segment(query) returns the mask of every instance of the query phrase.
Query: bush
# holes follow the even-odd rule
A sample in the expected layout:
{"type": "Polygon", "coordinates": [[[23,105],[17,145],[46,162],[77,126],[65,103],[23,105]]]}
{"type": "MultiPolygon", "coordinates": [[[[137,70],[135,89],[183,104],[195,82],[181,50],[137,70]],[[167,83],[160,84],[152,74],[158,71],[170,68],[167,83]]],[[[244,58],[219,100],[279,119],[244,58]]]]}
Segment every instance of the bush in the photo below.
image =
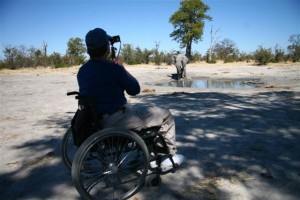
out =
{"type": "Polygon", "coordinates": [[[209,55],[207,52],[206,58],[206,62],[210,64],[215,64],[217,62],[217,58],[215,54],[212,54],[211,59],[209,59],[209,55]]]}
{"type": "Polygon", "coordinates": [[[244,52],[240,53],[238,57],[238,61],[242,62],[246,62],[249,63],[252,59],[252,55],[250,54],[248,54],[244,52]]]}
{"type": "Polygon", "coordinates": [[[276,45],[274,49],[275,53],[274,58],[274,62],[276,63],[281,62],[285,60],[285,56],[284,51],[283,49],[278,46],[280,45],[276,45]]]}
{"type": "Polygon", "coordinates": [[[254,53],[254,58],[256,62],[260,65],[265,65],[269,63],[272,59],[272,57],[273,57],[271,48],[267,49],[262,47],[263,46],[259,46],[257,50],[254,53]]]}
{"type": "Polygon", "coordinates": [[[215,64],[217,61],[213,59],[209,61],[209,64],[215,64]]]}
{"type": "Polygon", "coordinates": [[[162,58],[162,62],[167,64],[168,65],[173,65],[173,63],[172,54],[170,53],[164,53],[162,58]]]}
{"type": "Polygon", "coordinates": [[[55,52],[49,56],[50,61],[52,66],[55,66],[53,67],[57,68],[67,67],[67,64],[64,59],[59,53],[55,52]]]}
{"type": "Polygon", "coordinates": [[[228,55],[223,59],[224,61],[224,63],[230,63],[234,62],[238,60],[238,58],[237,54],[233,53],[234,54],[228,55]]]}
{"type": "Polygon", "coordinates": [[[202,58],[200,53],[196,51],[196,52],[192,54],[191,61],[195,62],[199,62],[202,61],[202,58]]]}

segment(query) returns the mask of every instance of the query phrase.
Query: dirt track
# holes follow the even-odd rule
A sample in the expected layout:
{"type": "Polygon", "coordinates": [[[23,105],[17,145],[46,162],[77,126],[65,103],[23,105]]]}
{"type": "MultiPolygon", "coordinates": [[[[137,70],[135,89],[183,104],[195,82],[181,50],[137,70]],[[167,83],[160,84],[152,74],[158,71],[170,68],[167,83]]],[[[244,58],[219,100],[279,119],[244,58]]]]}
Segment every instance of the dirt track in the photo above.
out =
{"type": "MultiPolygon", "coordinates": [[[[208,89],[165,87],[152,86],[147,84],[159,81],[169,81],[176,68],[169,66],[150,66],[126,67],[139,80],[143,89],[150,89],[135,97],[129,97],[130,103],[153,103],[166,108],[170,108],[176,120],[178,151],[186,156],[186,161],[175,174],[168,174],[163,177],[163,184],[158,188],[150,188],[146,186],[131,199],[147,200],[152,199],[250,199],[282,199],[295,200],[300,198],[300,145],[300,65],[270,66],[250,66],[210,65],[197,67],[188,65],[187,74],[189,78],[196,77],[225,78],[258,78],[266,83],[263,87],[255,89],[234,90],[230,89],[208,89]]],[[[77,68],[63,70],[32,70],[19,72],[7,71],[0,73],[0,93],[1,97],[0,118],[1,139],[0,144],[1,158],[0,184],[1,188],[0,193],[1,199],[81,199],[72,184],[71,177],[61,161],[59,148],[62,136],[68,127],[77,105],[74,99],[65,95],[67,91],[77,90],[76,75],[77,68]]]]}

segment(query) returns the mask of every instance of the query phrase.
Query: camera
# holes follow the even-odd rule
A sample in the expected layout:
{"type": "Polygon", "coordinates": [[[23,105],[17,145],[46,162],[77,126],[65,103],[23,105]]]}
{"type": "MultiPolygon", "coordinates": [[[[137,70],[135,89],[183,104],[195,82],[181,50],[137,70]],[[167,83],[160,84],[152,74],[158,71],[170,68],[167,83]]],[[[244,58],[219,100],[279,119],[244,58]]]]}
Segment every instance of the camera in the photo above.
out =
{"type": "Polygon", "coordinates": [[[111,36],[109,39],[109,41],[111,44],[112,45],[117,42],[118,42],[122,41],[120,40],[120,36],[118,35],[114,36],[111,36]]]}

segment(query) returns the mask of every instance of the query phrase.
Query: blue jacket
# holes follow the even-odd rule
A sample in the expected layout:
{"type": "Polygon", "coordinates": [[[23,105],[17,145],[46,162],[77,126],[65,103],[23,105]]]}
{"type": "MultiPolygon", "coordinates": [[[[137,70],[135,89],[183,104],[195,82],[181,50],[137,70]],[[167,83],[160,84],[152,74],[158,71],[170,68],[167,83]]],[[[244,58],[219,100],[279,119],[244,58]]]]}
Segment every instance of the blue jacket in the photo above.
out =
{"type": "Polygon", "coordinates": [[[107,114],[111,114],[115,112],[128,102],[124,94],[125,90],[129,95],[137,95],[140,91],[140,86],[137,80],[131,75],[126,71],[124,67],[114,63],[108,61],[102,60],[90,60],[82,66],[79,70],[77,77],[79,88],[80,95],[91,97],[95,100],[96,104],[96,110],[99,115],[107,114]]]}

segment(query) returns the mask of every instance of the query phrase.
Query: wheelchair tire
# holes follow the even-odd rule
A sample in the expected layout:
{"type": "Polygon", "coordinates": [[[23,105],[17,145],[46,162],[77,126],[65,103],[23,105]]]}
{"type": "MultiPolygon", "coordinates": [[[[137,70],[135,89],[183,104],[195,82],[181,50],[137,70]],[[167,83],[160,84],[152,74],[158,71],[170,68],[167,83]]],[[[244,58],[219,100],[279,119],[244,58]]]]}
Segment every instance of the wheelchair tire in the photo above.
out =
{"type": "Polygon", "coordinates": [[[61,149],[61,153],[63,162],[66,167],[70,172],[71,170],[71,168],[74,157],[77,150],[77,146],[74,143],[72,132],[72,127],[70,127],[64,135],[62,140],[61,149]]]}
{"type": "Polygon", "coordinates": [[[146,145],[140,136],[130,130],[126,130],[115,128],[108,128],[97,132],[92,135],[81,145],[76,154],[72,166],[72,177],[73,183],[83,199],[126,199],[132,196],[140,190],[143,186],[148,172],[149,162],[149,153],[146,145]]]}

